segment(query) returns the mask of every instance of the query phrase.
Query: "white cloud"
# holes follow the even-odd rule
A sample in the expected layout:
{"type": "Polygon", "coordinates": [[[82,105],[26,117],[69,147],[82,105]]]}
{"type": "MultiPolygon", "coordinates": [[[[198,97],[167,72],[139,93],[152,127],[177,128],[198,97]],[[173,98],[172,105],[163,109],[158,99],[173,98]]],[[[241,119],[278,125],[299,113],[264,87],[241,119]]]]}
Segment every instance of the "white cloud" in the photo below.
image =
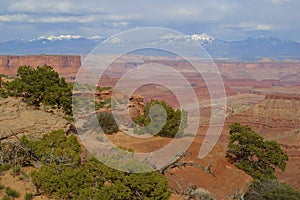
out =
{"type": "Polygon", "coordinates": [[[130,23],[125,21],[122,21],[118,22],[114,22],[113,21],[112,26],[118,27],[119,26],[128,26],[129,24],[130,23]]]}
{"type": "Polygon", "coordinates": [[[268,24],[257,24],[255,27],[256,30],[273,30],[276,28],[272,25],[268,24]]]}
{"type": "Polygon", "coordinates": [[[52,16],[48,16],[40,17],[23,14],[15,14],[13,15],[0,15],[0,22],[20,22],[39,23],[88,23],[97,20],[97,16],[79,16],[81,17],[75,16],[56,16],[58,17],[52,16]]]}
{"type": "MultiPolygon", "coordinates": [[[[293,33],[295,35],[300,35],[300,12],[298,12],[300,1],[296,0],[264,0],[260,1],[216,0],[205,1],[193,0],[186,1],[178,0],[168,0],[162,1],[154,0],[150,1],[130,0],[125,1],[115,0],[88,0],[84,1],[80,0],[55,0],[51,1],[47,0],[24,0],[20,1],[1,0],[0,17],[0,21],[3,25],[0,29],[3,33],[6,28],[10,28],[16,30],[23,25],[28,26],[32,26],[39,33],[31,33],[43,35],[51,33],[55,35],[60,34],[68,34],[68,30],[74,34],[89,34],[110,35],[130,28],[150,26],[157,26],[169,28],[173,28],[181,32],[188,34],[207,32],[222,39],[222,35],[227,35],[232,38],[239,34],[242,38],[251,31],[256,32],[267,31],[284,35],[288,37],[293,33]],[[39,23],[50,23],[47,27],[39,23]],[[20,22],[15,24],[10,22],[20,22]]],[[[0,41],[4,37],[9,38],[14,34],[6,33],[1,35],[0,41]]]]}
{"type": "Polygon", "coordinates": [[[249,31],[256,31],[254,30],[261,31],[266,31],[279,29],[277,28],[279,27],[271,24],[258,23],[250,22],[242,22],[242,23],[235,25],[225,25],[224,27],[228,29],[239,29],[249,31]]]}
{"type": "Polygon", "coordinates": [[[271,2],[276,3],[278,4],[283,3],[291,2],[293,0],[271,0],[271,2]]]}
{"type": "Polygon", "coordinates": [[[28,20],[28,19],[27,15],[23,14],[15,14],[13,15],[0,15],[0,22],[23,22],[27,20],[28,20]]]}
{"type": "Polygon", "coordinates": [[[62,1],[64,0],[58,1],[49,1],[41,0],[37,1],[33,0],[23,0],[25,1],[14,2],[9,6],[9,10],[17,12],[36,12],[34,13],[41,12],[51,12],[55,13],[57,12],[70,13],[72,10],[72,2],[68,1],[62,1]]]}
{"type": "MultiPolygon", "coordinates": [[[[0,15],[0,22],[18,22],[41,23],[81,23],[100,24],[104,24],[113,27],[124,27],[128,26],[131,20],[139,20],[143,19],[143,15],[135,12],[130,13],[124,12],[119,12],[114,9],[114,6],[118,7],[118,4],[103,2],[96,0],[83,1],[75,0],[72,1],[68,0],[53,1],[43,0],[35,1],[37,0],[27,0],[15,2],[14,1],[2,0],[7,2],[2,10],[5,10],[5,14],[0,15]],[[106,6],[110,4],[112,6],[106,6]]],[[[0,12],[1,14],[1,7],[0,12]]]]}

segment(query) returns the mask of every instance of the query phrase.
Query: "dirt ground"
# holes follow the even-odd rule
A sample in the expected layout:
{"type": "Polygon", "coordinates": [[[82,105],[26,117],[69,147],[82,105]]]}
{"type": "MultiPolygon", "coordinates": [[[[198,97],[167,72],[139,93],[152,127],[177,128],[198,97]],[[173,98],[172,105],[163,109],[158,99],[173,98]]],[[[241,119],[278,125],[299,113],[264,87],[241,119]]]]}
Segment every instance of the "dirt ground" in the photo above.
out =
{"type": "MultiPolygon", "coordinates": [[[[29,175],[34,168],[30,167],[24,167],[26,168],[22,168],[22,172],[18,175],[14,174],[11,168],[10,170],[1,173],[0,180],[1,184],[5,186],[5,187],[4,189],[0,190],[0,198],[1,198],[6,195],[5,194],[5,189],[7,187],[9,187],[19,192],[20,196],[14,199],[17,200],[23,200],[26,194],[26,193],[30,193],[35,194],[36,192],[35,186],[32,183],[29,177],[29,175]]],[[[52,199],[44,195],[34,196],[34,200],[50,200],[52,199]]]]}

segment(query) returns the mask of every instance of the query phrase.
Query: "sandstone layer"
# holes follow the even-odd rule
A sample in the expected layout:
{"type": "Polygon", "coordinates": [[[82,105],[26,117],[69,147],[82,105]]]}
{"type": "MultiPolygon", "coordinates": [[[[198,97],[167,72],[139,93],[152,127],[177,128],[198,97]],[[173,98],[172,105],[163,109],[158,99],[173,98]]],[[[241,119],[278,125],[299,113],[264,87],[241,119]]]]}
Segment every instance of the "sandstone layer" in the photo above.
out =
{"type": "Polygon", "coordinates": [[[31,137],[38,138],[43,134],[48,133],[52,130],[62,129],[67,132],[72,130],[72,126],[63,116],[58,114],[37,109],[33,107],[29,106],[17,99],[14,98],[0,99],[0,138],[8,138],[14,135],[20,136],[25,135],[30,135],[31,137]]]}
{"type": "Polygon", "coordinates": [[[74,78],[75,77],[78,70],[81,65],[81,57],[76,55],[37,55],[15,56],[8,56],[0,55],[0,74],[12,75],[13,76],[15,75],[19,66],[23,66],[28,65],[34,67],[46,65],[52,66],[55,70],[59,72],[61,76],[63,76],[70,80],[74,78]]]}
{"type": "Polygon", "coordinates": [[[278,172],[277,174],[281,180],[285,181],[290,184],[298,188],[300,188],[300,116],[300,96],[282,94],[282,95],[276,94],[278,95],[272,95],[266,96],[265,100],[256,105],[251,109],[238,113],[229,117],[226,122],[228,125],[235,122],[243,124],[248,125],[265,138],[269,140],[274,140],[280,143],[283,148],[287,153],[289,157],[289,161],[287,163],[287,167],[285,172],[278,172]]]}

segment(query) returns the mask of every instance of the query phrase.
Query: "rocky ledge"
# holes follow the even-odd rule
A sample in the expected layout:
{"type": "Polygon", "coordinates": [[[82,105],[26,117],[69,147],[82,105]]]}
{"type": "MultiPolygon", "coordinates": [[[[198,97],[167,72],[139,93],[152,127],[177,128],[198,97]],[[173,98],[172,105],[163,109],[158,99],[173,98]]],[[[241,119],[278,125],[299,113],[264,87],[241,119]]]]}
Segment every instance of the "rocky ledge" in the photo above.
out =
{"type": "Polygon", "coordinates": [[[63,114],[56,113],[52,112],[47,112],[42,110],[36,109],[32,106],[28,106],[20,100],[15,98],[10,98],[4,99],[0,98],[0,138],[3,139],[16,135],[16,136],[29,135],[34,138],[39,138],[43,134],[50,132],[52,130],[61,129],[67,132],[71,131],[72,127],[71,123],[64,118],[63,114]]]}

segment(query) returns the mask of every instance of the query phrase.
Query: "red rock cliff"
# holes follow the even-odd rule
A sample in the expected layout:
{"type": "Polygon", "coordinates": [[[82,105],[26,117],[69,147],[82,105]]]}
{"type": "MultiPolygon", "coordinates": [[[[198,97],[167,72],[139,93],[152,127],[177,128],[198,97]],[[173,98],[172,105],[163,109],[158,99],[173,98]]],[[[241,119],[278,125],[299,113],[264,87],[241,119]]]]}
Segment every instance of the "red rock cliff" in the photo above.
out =
{"type": "Polygon", "coordinates": [[[52,66],[55,70],[59,72],[61,76],[63,76],[69,79],[72,79],[76,74],[78,70],[78,69],[81,65],[81,60],[80,56],[74,55],[28,55],[24,56],[0,56],[0,74],[15,75],[17,70],[19,66],[23,66],[28,65],[34,67],[46,65],[52,66]]]}

